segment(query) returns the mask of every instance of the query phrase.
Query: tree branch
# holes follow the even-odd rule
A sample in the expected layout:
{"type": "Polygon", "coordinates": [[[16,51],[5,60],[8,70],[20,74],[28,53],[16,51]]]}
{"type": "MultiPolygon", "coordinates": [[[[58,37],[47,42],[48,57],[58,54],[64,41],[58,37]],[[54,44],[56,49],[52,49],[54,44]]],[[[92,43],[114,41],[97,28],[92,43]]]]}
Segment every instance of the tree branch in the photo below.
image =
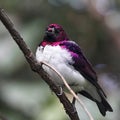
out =
{"type": "Polygon", "coordinates": [[[4,10],[0,8],[0,19],[8,31],[19,47],[23,53],[26,59],[30,66],[33,71],[38,73],[49,86],[51,89],[56,95],[59,99],[60,101],[63,105],[66,112],[69,116],[71,120],[79,120],[79,118],[77,112],[74,107],[68,99],[64,93],[64,92],[60,95],[61,90],[60,89],[52,80],[48,74],[43,70],[41,65],[37,62],[35,57],[33,53],[31,51],[27,46],[23,39],[20,35],[18,31],[15,29],[13,24],[7,15],[4,11],[4,10]]]}

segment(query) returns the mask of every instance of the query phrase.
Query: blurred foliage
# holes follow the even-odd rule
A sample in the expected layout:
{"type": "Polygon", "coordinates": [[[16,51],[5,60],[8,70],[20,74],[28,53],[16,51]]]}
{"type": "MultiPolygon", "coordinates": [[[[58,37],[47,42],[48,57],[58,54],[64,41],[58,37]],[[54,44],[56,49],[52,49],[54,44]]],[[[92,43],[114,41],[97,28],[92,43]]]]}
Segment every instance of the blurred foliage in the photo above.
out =
{"type": "MultiPolygon", "coordinates": [[[[86,105],[90,110],[94,118],[101,120],[120,120],[119,114],[120,112],[120,95],[119,91],[120,67],[120,22],[120,11],[119,13],[120,5],[120,0],[95,0],[93,5],[96,8],[91,10],[91,5],[89,2],[93,0],[89,0],[38,0],[34,0],[34,2],[30,0],[0,0],[0,6],[5,9],[18,30],[30,48],[35,52],[37,46],[41,41],[44,34],[44,30],[47,25],[51,23],[57,23],[62,25],[71,39],[76,41],[80,45],[82,49],[93,65],[97,72],[99,77],[100,83],[108,95],[108,99],[113,107],[114,111],[113,113],[108,113],[105,118],[101,116],[97,108],[93,104],[93,103],[83,98],[82,98],[86,105]],[[99,12],[95,16],[91,13],[95,13],[95,9],[99,12]],[[98,15],[98,14],[102,16],[102,20],[98,15]]],[[[38,75],[32,72],[24,57],[16,44],[12,39],[4,26],[0,23],[0,113],[4,114],[9,120],[64,120],[68,119],[61,105],[57,99],[50,91],[48,87],[41,79],[38,75]]],[[[82,117],[86,116],[79,106],[81,106],[78,103],[78,111],[80,111],[80,115],[84,120],[88,119],[82,117]]]]}

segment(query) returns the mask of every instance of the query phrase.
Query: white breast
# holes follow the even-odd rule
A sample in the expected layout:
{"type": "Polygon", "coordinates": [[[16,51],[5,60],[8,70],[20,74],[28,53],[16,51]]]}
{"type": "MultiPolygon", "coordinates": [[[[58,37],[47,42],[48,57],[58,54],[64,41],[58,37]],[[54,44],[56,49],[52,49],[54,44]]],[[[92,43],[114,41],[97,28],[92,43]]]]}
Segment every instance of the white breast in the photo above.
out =
{"type": "MultiPolygon", "coordinates": [[[[44,61],[48,63],[52,66],[59,72],[61,73],[63,77],[67,80],[67,82],[75,87],[75,88],[74,89],[78,89],[78,88],[76,88],[76,86],[79,86],[79,89],[80,92],[80,89],[83,89],[83,87],[86,82],[86,81],[83,76],[70,65],[68,64],[74,62],[72,59],[72,57],[68,51],[64,49],[63,49],[59,46],[54,46],[46,45],[44,48],[41,46],[37,48],[36,55],[36,59],[39,61],[37,62],[44,61]]],[[[60,85],[63,85],[63,83],[56,73],[55,72],[44,65],[43,67],[46,72],[51,76],[54,81],[60,85]]]]}
{"type": "MultiPolygon", "coordinates": [[[[97,92],[96,87],[87,80],[76,70],[75,70],[73,66],[68,63],[70,63],[74,62],[71,55],[67,50],[63,49],[59,46],[54,46],[46,45],[44,48],[41,46],[37,48],[36,54],[36,58],[38,62],[44,61],[48,63],[52,66],[64,77],[67,82],[75,92],[78,92],[82,90],[86,90],[91,96],[99,101],[101,101],[101,99],[98,93],[97,92]]],[[[44,65],[43,64],[43,68],[51,77],[58,85],[63,86],[63,83],[59,76],[52,70],[46,66],[44,65]]]]}

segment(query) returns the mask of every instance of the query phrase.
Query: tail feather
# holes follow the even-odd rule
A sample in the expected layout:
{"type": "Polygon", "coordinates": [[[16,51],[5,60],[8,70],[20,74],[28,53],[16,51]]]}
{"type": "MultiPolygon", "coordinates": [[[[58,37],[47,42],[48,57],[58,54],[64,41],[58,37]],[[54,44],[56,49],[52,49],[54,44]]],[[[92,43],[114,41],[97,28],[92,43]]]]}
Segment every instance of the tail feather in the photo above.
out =
{"type": "Polygon", "coordinates": [[[109,103],[104,99],[106,98],[101,97],[102,101],[100,102],[96,101],[96,105],[97,104],[100,111],[103,116],[105,116],[107,111],[113,112],[113,110],[109,103]]]}
{"type": "Polygon", "coordinates": [[[98,101],[89,94],[88,92],[84,91],[80,91],[79,93],[88,98],[89,99],[90,99],[95,102],[96,102],[97,106],[98,106],[99,110],[103,116],[105,116],[107,111],[108,111],[112,112],[113,110],[109,103],[107,102],[104,95],[99,91],[98,92],[99,96],[100,94],[101,100],[102,101],[98,101]]]}

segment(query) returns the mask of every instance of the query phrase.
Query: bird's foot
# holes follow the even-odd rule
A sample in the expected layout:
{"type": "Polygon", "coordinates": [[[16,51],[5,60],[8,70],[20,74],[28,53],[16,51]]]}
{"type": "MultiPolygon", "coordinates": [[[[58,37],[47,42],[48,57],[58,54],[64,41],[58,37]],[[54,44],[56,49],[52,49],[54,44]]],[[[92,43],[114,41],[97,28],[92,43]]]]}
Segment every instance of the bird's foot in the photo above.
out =
{"type": "Polygon", "coordinates": [[[73,113],[77,112],[76,108],[77,107],[73,106],[74,110],[72,113],[73,113]]]}
{"type": "Polygon", "coordinates": [[[77,98],[73,97],[72,104],[75,106],[76,99],[77,98]]]}
{"type": "Polygon", "coordinates": [[[75,101],[76,103],[76,98],[74,96],[72,102],[74,109],[75,110],[71,113],[75,113],[76,112],[75,101]]]}
{"type": "Polygon", "coordinates": [[[59,86],[60,90],[60,91],[61,92],[56,95],[61,96],[63,94],[63,90],[61,86],[59,86]]]}

